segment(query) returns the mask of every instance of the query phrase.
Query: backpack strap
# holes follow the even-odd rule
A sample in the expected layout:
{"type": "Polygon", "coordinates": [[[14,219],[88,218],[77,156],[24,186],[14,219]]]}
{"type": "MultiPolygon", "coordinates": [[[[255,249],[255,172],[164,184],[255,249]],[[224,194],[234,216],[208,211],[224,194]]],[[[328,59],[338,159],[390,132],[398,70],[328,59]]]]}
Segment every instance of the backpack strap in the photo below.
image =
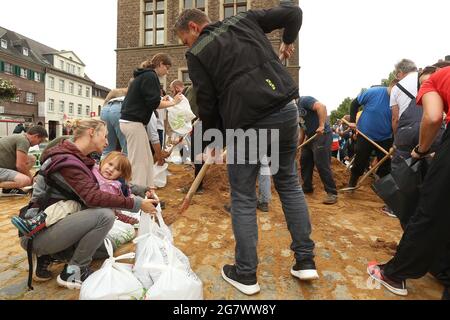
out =
{"type": "Polygon", "coordinates": [[[405,88],[399,83],[397,83],[396,86],[404,93],[410,98],[413,99],[417,98],[412,94],[405,88]]]}
{"type": "Polygon", "coordinates": [[[27,256],[29,268],[27,285],[30,291],[35,289],[32,286],[33,267],[32,254],[33,243],[33,239],[31,238],[29,238],[27,244],[27,256]]]}

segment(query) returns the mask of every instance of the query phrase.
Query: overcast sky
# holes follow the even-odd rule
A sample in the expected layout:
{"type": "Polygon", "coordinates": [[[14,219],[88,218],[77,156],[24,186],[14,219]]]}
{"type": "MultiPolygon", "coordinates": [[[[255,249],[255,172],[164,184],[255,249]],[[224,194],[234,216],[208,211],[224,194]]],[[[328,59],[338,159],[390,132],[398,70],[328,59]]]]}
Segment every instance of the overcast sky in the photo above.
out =
{"type": "MultiPolygon", "coordinates": [[[[300,34],[300,95],[312,95],[326,104],[330,110],[335,109],[344,98],[356,96],[361,88],[377,84],[392,71],[394,64],[402,58],[409,58],[416,62],[419,67],[434,63],[439,59],[450,54],[450,0],[299,0],[304,13],[303,25],[300,34]]],[[[87,66],[86,73],[97,83],[111,88],[115,87],[117,16],[117,0],[77,0],[76,2],[67,0],[2,0],[0,15],[0,26],[17,32],[59,50],[73,50],[87,66]]]]}

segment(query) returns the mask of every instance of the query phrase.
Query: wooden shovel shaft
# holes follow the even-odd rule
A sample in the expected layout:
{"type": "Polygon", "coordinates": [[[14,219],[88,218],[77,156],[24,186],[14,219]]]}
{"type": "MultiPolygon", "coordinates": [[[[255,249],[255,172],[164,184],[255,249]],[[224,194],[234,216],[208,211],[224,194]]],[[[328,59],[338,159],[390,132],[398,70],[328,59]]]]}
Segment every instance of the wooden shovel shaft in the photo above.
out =
{"type": "Polygon", "coordinates": [[[372,168],[360,179],[356,187],[352,188],[353,187],[345,188],[341,189],[341,191],[350,191],[358,189],[361,187],[363,182],[373,173],[386,161],[391,157],[395,149],[391,148],[387,155],[384,157],[372,168]]]}
{"type": "MultiPolygon", "coordinates": [[[[188,208],[190,204],[190,202],[193,196],[197,190],[205,175],[208,169],[211,165],[213,163],[211,163],[207,160],[203,165],[200,171],[197,176],[194,180],[189,190],[184,199],[180,209],[180,214],[183,214],[188,208]]],[[[222,157],[226,157],[226,150],[222,153],[222,157]]]]}
{"type": "MultiPolygon", "coordinates": [[[[355,130],[368,141],[371,143],[381,151],[385,154],[387,155],[390,153],[387,151],[382,147],[368,137],[363,133],[357,129],[355,130]]],[[[350,125],[350,123],[346,120],[343,117],[342,121],[348,125],[350,125]]]]}
{"type": "Polygon", "coordinates": [[[317,133],[315,134],[306,141],[301,144],[301,145],[297,147],[297,150],[299,150],[306,145],[316,138],[318,134],[317,133]]]}

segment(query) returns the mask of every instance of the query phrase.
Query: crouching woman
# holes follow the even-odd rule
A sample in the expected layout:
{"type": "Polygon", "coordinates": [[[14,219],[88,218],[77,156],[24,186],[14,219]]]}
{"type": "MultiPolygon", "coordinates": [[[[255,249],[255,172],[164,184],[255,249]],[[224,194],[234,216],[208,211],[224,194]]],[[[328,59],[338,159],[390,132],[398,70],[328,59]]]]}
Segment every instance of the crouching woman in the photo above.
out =
{"type": "MultiPolygon", "coordinates": [[[[79,289],[82,283],[91,273],[89,266],[93,258],[106,258],[105,249],[103,243],[115,220],[114,208],[137,212],[141,210],[148,213],[156,212],[155,206],[156,200],[145,200],[138,197],[130,198],[120,195],[114,195],[100,190],[98,183],[91,170],[95,162],[89,155],[94,152],[101,153],[107,144],[107,130],[104,121],[90,119],[84,119],[75,122],[73,127],[74,133],[73,142],[66,140],[62,141],[54,147],[44,152],[41,158],[43,164],[37,180],[29,207],[26,212],[25,217],[31,219],[49,206],[61,200],[73,200],[81,203],[82,207],[80,211],[67,216],[50,227],[41,231],[31,240],[25,237],[21,237],[21,246],[27,250],[32,271],[31,254],[35,254],[37,258],[37,265],[33,278],[38,281],[50,280],[52,275],[48,267],[54,257],[68,261],[63,270],[57,278],[58,284],[73,289],[79,289]]],[[[31,272],[30,270],[29,285],[31,288],[31,272]]]]}

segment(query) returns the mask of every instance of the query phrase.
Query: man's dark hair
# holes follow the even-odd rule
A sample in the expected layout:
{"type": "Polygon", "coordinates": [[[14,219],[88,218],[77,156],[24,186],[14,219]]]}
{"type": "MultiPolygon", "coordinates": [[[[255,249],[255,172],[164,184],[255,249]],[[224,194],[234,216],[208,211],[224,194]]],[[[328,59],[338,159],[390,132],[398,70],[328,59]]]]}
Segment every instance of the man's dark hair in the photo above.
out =
{"type": "Polygon", "coordinates": [[[27,134],[32,135],[38,135],[38,137],[43,138],[48,138],[48,134],[45,128],[41,126],[37,125],[31,127],[27,130],[27,134]]]}
{"type": "Polygon", "coordinates": [[[175,32],[182,31],[187,31],[189,30],[188,23],[191,21],[196,23],[200,25],[206,23],[210,23],[211,21],[207,15],[202,11],[198,9],[184,9],[178,17],[176,21],[173,29],[175,32]]]}

